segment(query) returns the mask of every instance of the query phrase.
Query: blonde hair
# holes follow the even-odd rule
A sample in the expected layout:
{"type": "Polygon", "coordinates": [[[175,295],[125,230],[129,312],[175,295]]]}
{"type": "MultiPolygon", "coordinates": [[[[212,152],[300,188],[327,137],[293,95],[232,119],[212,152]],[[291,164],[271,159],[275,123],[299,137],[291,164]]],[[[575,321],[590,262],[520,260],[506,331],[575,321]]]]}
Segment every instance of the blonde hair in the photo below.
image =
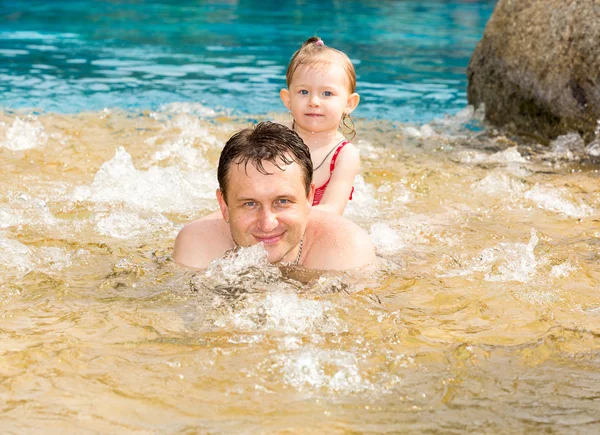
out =
{"type": "Polygon", "coordinates": [[[350,94],[356,92],[356,73],[353,64],[347,55],[341,51],[331,47],[326,46],[322,40],[316,36],[312,36],[306,40],[300,48],[293,55],[290,60],[286,73],[286,83],[289,89],[295,72],[300,66],[321,67],[327,67],[337,60],[339,60],[348,78],[350,94]]]}

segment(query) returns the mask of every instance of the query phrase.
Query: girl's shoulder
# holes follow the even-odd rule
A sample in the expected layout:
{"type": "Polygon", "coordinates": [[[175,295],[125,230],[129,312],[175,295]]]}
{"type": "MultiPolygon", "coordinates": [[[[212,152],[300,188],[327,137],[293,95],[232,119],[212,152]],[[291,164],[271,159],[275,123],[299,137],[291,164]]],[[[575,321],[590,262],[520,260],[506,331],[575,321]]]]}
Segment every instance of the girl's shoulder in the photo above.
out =
{"type": "Polygon", "coordinates": [[[360,152],[358,148],[349,141],[346,140],[340,144],[335,152],[337,161],[350,161],[348,162],[356,161],[360,159],[360,152]]]}

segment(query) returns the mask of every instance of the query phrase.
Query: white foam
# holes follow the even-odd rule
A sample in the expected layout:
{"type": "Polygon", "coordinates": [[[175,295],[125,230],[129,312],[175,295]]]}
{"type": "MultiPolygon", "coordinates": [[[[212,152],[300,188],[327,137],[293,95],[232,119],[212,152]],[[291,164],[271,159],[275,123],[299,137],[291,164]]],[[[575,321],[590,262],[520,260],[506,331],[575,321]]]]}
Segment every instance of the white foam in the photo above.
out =
{"type": "Polygon", "coordinates": [[[365,182],[363,177],[360,174],[356,176],[353,184],[354,188],[353,199],[349,200],[343,214],[345,217],[358,218],[371,218],[377,216],[379,213],[377,200],[374,197],[374,190],[373,186],[365,182]]]}
{"type": "Polygon", "coordinates": [[[582,218],[590,216],[594,214],[594,210],[589,206],[581,202],[577,203],[567,198],[569,192],[563,188],[558,188],[536,184],[533,188],[524,193],[524,197],[533,202],[540,208],[546,210],[562,214],[571,217],[578,218],[582,218]]]}
{"type": "Polygon", "coordinates": [[[538,266],[538,262],[534,254],[534,250],[539,240],[535,229],[531,229],[531,238],[527,244],[521,243],[500,243],[493,247],[485,249],[476,257],[467,262],[464,267],[448,271],[446,273],[439,275],[440,277],[469,276],[477,272],[485,274],[483,278],[487,281],[502,282],[516,281],[526,283],[533,281],[536,275],[538,266]]]}
{"type": "Polygon", "coordinates": [[[5,238],[0,235],[0,266],[4,267],[9,274],[17,272],[17,274],[25,275],[36,267],[32,259],[32,252],[27,246],[15,240],[5,238]]]}
{"type": "Polygon", "coordinates": [[[207,200],[214,199],[214,193],[217,186],[215,173],[211,171],[197,171],[183,172],[174,167],[163,168],[154,166],[145,171],[138,171],[133,164],[131,157],[123,147],[118,147],[113,159],[104,163],[95,176],[92,184],[89,188],[85,186],[77,188],[73,195],[73,199],[77,201],[89,200],[94,202],[107,204],[126,203],[135,209],[159,212],[174,212],[191,213],[197,211],[201,204],[207,200]]]}
{"type": "Polygon", "coordinates": [[[358,361],[355,355],[350,352],[325,350],[309,347],[298,350],[292,353],[281,356],[283,369],[283,379],[285,383],[301,391],[306,389],[313,390],[325,388],[340,393],[350,393],[363,391],[371,386],[362,378],[358,361]]]}
{"type": "Polygon", "coordinates": [[[14,213],[14,212],[6,207],[0,207],[0,229],[8,228],[19,223],[19,219],[14,213]]]}
{"type": "Polygon", "coordinates": [[[163,105],[159,108],[159,112],[171,114],[179,114],[183,113],[206,117],[211,117],[216,115],[216,111],[199,103],[181,102],[176,102],[163,105]]]}
{"type": "Polygon", "coordinates": [[[434,130],[430,125],[426,124],[425,124],[420,127],[419,132],[422,138],[429,138],[437,136],[436,132],[434,130]]]}
{"type": "Polygon", "coordinates": [[[569,276],[571,273],[577,270],[578,269],[568,262],[565,262],[558,265],[556,265],[552,266],[551,271],[551,275],[556,278],[565,277],[569,276]]]}
{"type": "Polygon", "coordinates": [[[420,138],[421,136],[421,132],[416,128],[411,126],[407,126],[402,129],[404,135],[410,138],[420,138]]]}
{"type": "Polygon", "coordinates": [[[458,152],[457,151],[456,156],[459,162],[465,164],[482,164],[488,162],[488,154],[479,151],[473,150],[462,150],[458,152]]]}
{"type": "Polygon", "coordinates": [[[517,200],[521,198],[525,190],[525,185],[520,181],[500,172],[495,172],[488,175],[483,179],[471,185],[472,190],[492,196],[499,196],[513,200],[517,200]]]}
{"type": "MultiPolygon", "coordinates": [[[[175,139],[164,144],[160,150],[156,151],[152,157],[153,162],[162,162],[166,161],[170,164],[175,164],[180,167],[189,170],[209,170],[212,166],[207,160],[203,154],[209,148],[214,148],[219,145],[219,140],[204,127],[197,119],[187,116],[178,116],[174,119],[168,121],[164,130],[169,131],[176,129],[180,130],[179,134],[175,139]]],[[[161,135],[146,139],[146,143],[152,146],[163,137],[161,135]]]]}
{"type": "Polygon", "coordinates": [[[515,146],[499,152],[495,153],[490,156],[488,160],[491,162],[508,164],[513,163],[524,163],[528,161],[520,155],[518,151],[517,147],[515,146]]]}
{"type": "Polygon", "coordinates": [[[493,266],[485,275],[485,279],[489,281],[506,282],[510,281],[529,282],[535,277],[538,263],[534,254],[534,250],[539,240],[537,236],[536,231],[532,228],[530,241],[526,244],[520,243],[501,243],[495,247],[486,249],[482,253],[483,258],[489,257],[493,266]]]}
{"type": "Polygon", "coordinates": [[[378,252],[384,254],[390,254],[402,250],[405,246],[400,235],[386,224],[384,223],[376,223],[371,226],[370,233],[371,238],[378,252]]]}
{"type": "Polygon", "coordinates": [[[20,117],[16,117],[11,127],[7,130],[5,141],[0,142],[0,146],[7,148],[14,151],[20,151],[35,148],[42,147],[46,144],[48,137],[42,124],[35,117],[29,117],[26,119],[21,119],[20,117]]]}
{"type": "Polygon", "coordinates": [[[269,285],[267,290],[259,295],[253,294],[246,294],[245,306],[231,311],[215,320],[215,326],[226,327],[247,331],[268,331],[287,334],[328,333],[340,333],[346,331],[347,327],[337,316],[332,305],[328,302],[301,298],[297,293],[278,289],[285,286],[275,282],[269,285]]]}
{"type": "Polygon", "coordinates": [[[279,278],[281,274],[278,268],[270,264],[268,260],[268,253],[261,242],[249,247],[240,247],[234,252],[222,258],[214,260],[210,263],[203,276],[204,280],[213,280],[215,284],[241,285],[247,276],[243,277],[250,269],[256,268],[265,272],[261,278],[270,283],[272,277],[279,278]]]}
{"type": "Polygon", "coordinates": [[[42,247],[44,248],[37,249],[35,253],[37,263],[52,270],[59,271],[66,269],[72,265],[72,259],[70,254],[62,248],[54,247],[42,247]]]}
{"type": "Polygon", "coordinates": [[[54,217],[47,204],[44,200],[32,197],[26,193],[11,193],[9,196],[10,209],[0,208],[0,216],[5,217],[7,220],[0,224],[0,228],[4,228],[15,225],[28,224],[42,224],[50,226],[54,226],[58,225],[60,221],[54,217]]]}
{"type": "Polygon", "coordinates": [[[155,214],[149,219],[145,219],[136,213],[124,211],[115,211],[106,216],[100,218],[96,225],[96,229],[100,234],[122,239],[129,239],[141,236],[147,236],[155,232],[162,231],[169,231],[173,232],[174,228],[172,223],[161,214],[155,214]]]}

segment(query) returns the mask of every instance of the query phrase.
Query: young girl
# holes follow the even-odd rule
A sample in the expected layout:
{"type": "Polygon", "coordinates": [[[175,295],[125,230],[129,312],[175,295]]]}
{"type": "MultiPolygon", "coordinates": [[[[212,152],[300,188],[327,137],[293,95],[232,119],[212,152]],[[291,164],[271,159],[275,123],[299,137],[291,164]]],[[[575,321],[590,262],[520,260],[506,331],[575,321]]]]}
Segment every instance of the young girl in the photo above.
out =
{"type": "Polygon", "coordinates": [[[296,131],[310,149],[313,163],[313,178],[316,188],[313,207],[342,215],[348,200],[352,198],[354,179],[359,170],[360,164],[359,152],[346,138],[342,132],[342,128],[348,128],[353,138],[355,134],[350,114],[358,105],[360,98],[356,91],[356,73],[348,56],[339,50],[326,46],[319,37],[310,37],[292,56],[286,74],[287,89],[280,90],[280,98],[293,117],[292,129],[296,131]]]}

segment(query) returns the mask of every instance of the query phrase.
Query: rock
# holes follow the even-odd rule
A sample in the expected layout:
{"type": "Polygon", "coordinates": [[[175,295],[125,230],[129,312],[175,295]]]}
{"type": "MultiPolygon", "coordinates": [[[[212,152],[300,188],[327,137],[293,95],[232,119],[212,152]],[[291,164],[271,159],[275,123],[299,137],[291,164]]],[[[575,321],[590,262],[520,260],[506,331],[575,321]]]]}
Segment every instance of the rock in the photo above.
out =
{"type": "Polygon", "coordinates": [[[472,56],[467,70],[468,84],[468,102],[477,108],[484,102],[486,118],[493,125],[503,127],[516,134],[533,137],[545,144],[559,136],[572,132],[578,132],[587,143],[593,141],[600,116],[600,0],[498,0],[496,7],[472,56]]]}

